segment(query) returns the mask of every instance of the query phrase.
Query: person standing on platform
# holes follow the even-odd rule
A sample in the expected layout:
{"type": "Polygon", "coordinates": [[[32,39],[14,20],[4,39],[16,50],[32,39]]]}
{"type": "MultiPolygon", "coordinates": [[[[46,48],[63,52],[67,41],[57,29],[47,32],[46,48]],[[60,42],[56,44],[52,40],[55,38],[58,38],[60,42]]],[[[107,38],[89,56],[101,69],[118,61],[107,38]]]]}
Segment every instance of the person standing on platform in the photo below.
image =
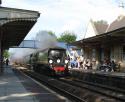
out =
{"type": "Polygon", "coordinates": [[[7,67],[9,63],[9,59],[7,57],[6,62],[7,67]]]}
{"type": "Polygon", "coordinates": [[[83,68],[84,56],[82,54],[80,57],[80,68],[83,69],[83,68]]]}

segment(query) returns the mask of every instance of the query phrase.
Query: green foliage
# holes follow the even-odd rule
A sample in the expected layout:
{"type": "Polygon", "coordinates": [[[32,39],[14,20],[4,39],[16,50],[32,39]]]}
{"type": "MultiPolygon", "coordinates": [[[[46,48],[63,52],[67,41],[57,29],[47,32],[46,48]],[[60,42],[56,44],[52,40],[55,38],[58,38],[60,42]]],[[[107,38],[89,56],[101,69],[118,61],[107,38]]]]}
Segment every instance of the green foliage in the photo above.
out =
{"type": "Polygon", "coordinates": [[[4,50],[3,55],[4,58],[9,58],[10,54],[9,54],[8,50],[4,50]]]}
{"type": "Polygon", "coordinates": [[[98,24],[106,24],[104,25],[108,24],[107,21],[101,20],[100,21],[96,21],[93,23],[98,24]]]}
{"type": "Polygon", "coordinates": [[[47,31],[50,35],[54,35],[56,34],[52,31],[47,31]]]}
{"type": "Polygon", "coordinates": [[[49,34],[55,37],[56,39],[57,37],[57,35],[56,37],[55,32],[51,31],[47,31],[48,33],[49,34]]]}
{"type": "Polygon", "coordinates": [[[77,36],[73,33],[68,31],[64,31],[66,32],[63,32],[59,38],[56,40],[61,41],[68,43],[71,43],[75,41],[76,41],[77,36]]]}

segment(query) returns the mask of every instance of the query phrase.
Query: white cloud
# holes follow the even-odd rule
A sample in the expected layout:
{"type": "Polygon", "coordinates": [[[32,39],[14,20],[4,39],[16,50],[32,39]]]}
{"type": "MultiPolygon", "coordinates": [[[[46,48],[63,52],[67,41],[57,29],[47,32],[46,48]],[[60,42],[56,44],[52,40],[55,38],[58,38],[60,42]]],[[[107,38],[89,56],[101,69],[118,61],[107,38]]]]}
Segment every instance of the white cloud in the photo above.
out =
{"type": "Polygon", "coordinates": [[[71,30],[71,31],[77,28],[78,28],[78,27],[80,24],[79,20],[73,19],[75,20],[70,20],[66,22],[66,24],[62,27],[61,31],[71,30]]]}
{"type": "Polygon", "coordinates": [[[62,30],[71,30],[79,35],[78,39],[85,34],[85,32],[86,26],[90,18],[97,20],[103,19],[108,21],[109,22],[113,21],[118,15],[118,8],[115,0],[4,0],[2,5],[5,6],[18,8],[25,9],[40,11],[41,15],[38,21],[31,31],[28,35],[27,38],[31,38],[40,30],[51,30],[55,32],[57,36],[61,35],[59,33],[65,32],[62,30]]]}

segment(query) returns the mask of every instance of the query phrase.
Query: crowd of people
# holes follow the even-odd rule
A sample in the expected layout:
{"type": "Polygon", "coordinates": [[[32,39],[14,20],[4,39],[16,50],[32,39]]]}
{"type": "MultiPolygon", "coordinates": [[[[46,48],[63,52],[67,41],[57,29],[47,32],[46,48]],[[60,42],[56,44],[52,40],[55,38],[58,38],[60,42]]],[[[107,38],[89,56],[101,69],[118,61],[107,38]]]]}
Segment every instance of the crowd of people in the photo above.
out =
{"type": "Polygon", "coordinates": [[[99,65],[98,70],[105,71],[109,71],[110,72],[114,71],[118,71],[120,67],[120,64],[116,64],[114,60],[110,61],[111,60],[103,60],[105,61],[100,61],[99,65]]]}
{"type": "Polygon", "coordinates": [[[108,71],[112,72],[113,71],[117,71],[117,70],[119,66],[120,65],[118,65],[113,61],[106,60],[102,61],[101,61],[97,64],[95,60],[85,59],[84,60],[84,56],[83,55],[78,57],[72,58],[73,57],[69,58],[70,63],[69,64],[70,68],[76,68],[88,70],[89,68],[89,70],[93,69],[103,71],[108,71]]]}
{"type": "Polygon", "coordinates": [[[70,61],[70,67],[73,68],[77,68],[88,69],[92,69],[92,64],[90,60],[89,59],[85,60],[83,56],[83,55],[78,57],[72,58],[71,56],[70,61]]]}
{"type": "Polygon", "coordinates": [[[92,67],[93,63],[88,59],[85,59],[83,55],[81,55],[79,56],[77,52],[77,51],[72,48],[70,52],[69,62],[70,60],[69,66],[72,68],[77,68],[81,69],[79,68],[84,69],[92,69],[92,67]]]}

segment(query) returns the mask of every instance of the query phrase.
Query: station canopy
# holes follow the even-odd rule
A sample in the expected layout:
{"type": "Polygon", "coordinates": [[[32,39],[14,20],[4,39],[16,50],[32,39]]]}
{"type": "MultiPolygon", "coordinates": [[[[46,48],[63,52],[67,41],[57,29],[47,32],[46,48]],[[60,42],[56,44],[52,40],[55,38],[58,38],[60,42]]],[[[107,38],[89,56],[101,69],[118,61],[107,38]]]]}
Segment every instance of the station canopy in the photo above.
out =
{"type": "Polygon", "coordinates": [[[33,11],[20,9],[10,8],[4,7],[0,7],[0,39],[3,49],[7,49],[12,46],[18,46],[22,41],[31,29],[36,22],[40,15],[37,11],[33,11]]]}
{"type": "Polygon", "coordinates": [[[109,32],[98,35],[84,39],[77,41],[72,43],[71,45],[79,46],[82,47],[90,45],[91,46],[95,46],[106,45],[110,45],[120,43],[125,43],[125,27],[124,27],[117,29],[109,32]]]}

